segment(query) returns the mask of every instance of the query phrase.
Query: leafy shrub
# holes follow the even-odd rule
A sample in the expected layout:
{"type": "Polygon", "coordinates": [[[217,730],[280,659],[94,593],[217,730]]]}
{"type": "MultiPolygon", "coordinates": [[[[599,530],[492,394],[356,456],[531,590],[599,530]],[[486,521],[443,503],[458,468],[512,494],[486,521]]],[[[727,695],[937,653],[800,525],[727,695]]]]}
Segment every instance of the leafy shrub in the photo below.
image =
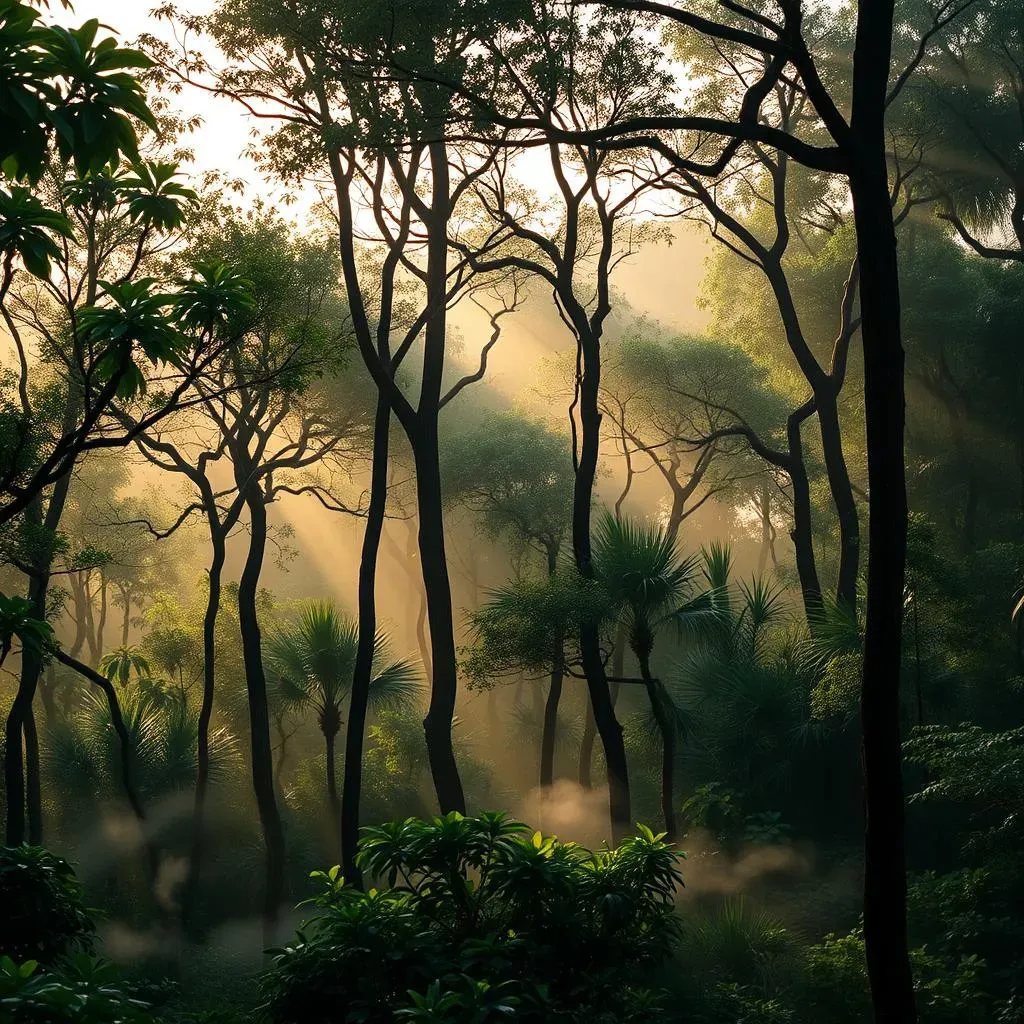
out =
{"type": "Polygon", "coordinates": [[[109,962],[94,959],[84,954],[77,954],[54,971],[43,972],[36,961],[30,960],[17,964],[9,957],[0,957],[0,1020],[16,1021],[20,1024],[152,1024],[153,1018],[146,1003],[133,998],[122,984],[117,967],[109,962]]]}
{"type": "Polygon", "coordinates": [[[49,965],[69,952],[91,952],[94,924],[83,903],[81,887],[70,864],[39,846],[0,847],[0,953],[18,962],[32,960],[49,965]]]}
{"type": "Polygon", "coordinates": [[[672,898],[680,879],[677,854],[658,836],[643,828],[615,849],[592,852],[536,834],[499,813],[472,818],[452,814],[428,822],[413,818],[365,830],[359,853],[361,868],[387,886],[364,894],[346,885],[337,868],[313,874],[323,890],[312,902],[314,913],[290,946],[278,951],[262,986],[274,1024],[415,1021],[617,1021],[658,1019],[654,997],[633,987],[644,970],[669,956],[678,933],[672,898]]]}

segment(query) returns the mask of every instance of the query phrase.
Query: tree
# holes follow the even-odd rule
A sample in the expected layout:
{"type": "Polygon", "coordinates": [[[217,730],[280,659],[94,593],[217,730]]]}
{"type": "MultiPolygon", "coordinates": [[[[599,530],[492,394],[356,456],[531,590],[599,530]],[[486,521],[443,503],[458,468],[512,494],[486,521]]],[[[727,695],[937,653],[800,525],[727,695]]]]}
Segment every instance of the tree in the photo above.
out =
{"type": "Polygon", "coordinates": [[[674,785],[676,759],[676,742],[679,730],[678,714],[668,689],[652,672],[651,660],[658,632],[670,621],[687,630],[698,630],[701,623],[714,627],[720,616],[712,591],[694,596],[694,585],[698,575],[700,557],[680,558],[675,540],[665,529],[606,514],[599,522],[595,537],[595,561],[598,579],[609,601],[605,614],[624,623],[629,646],[636,658],[662,742],[661,794],[664,825],[669,842],[678,839],[674,785]]]}
{"type": "Polygon", "coordinates": [[[913,84],[919,115],[929,143],[926,158],[929,182],[937,194],[936,212],[976,254],[1001,261],[1024,262],[1024,162],[1020,145],[1024,132],[1024,114],[1017,99],[1024,88],[1024,17],[1016,5],[992,0],[976,0],[943,36],[943,45],[930,55],[922,80],[913,84]]]}
{"type": "MultiPolygon", "coordinates": [[[[44,180],[59,204],[62,244],[48,247],[42,264],[6,262],[1,311],[19,358],[15,397],[3,396],[12,427],[5,456],[11,477],[2,487],[12,496],[5,521],[17,532],[25,558],[15,560],[29,580],[29,596],[41,619],[47,615],[47,592],[76,460],[84,449],[75,445],[72,456],[59,454],[72,429],[90,434],[101,420],[112,424],[114,402],[132,406],[143,422],[154,423],[177,406],[194,375],[214,354],[176,326],[176,294],[158,291],[156,279],[144,276],[158,253],[182,226],[195,196],[173,184],[173,166],[143,182],[144,168],[90,171],[86,178],[74,178],[69,166],[55,161],[44,180]],[[24,468],[40,465],[25,485],[12,483],[24,468]],[[30,375],[30,346],[38,351],[40,367],[30,375]],[[134,360],[145,357],[155,369],[147,376],[134,360]],[[158,401],[150,404],[145,393],[150,385],[161,394],[158,401]]],[[[42,665],[31,655],[23,662],[21,684],[6,725],[5,775],[8,793],[8,839],[17,843],[23,835],[25,805],[20,732],[31,728],[32,705],[42,665]]],[[[30,834],[38,840],[42,833],[40,796],[33,781],[26,796],[30,834]]],[[[106,439],[127,443],[125,435],[115,429],[106,439]]],[[[29,773],[37,780],[33,756],[29,756],[29,773]]]]}
{"type": "Polygon", "coordinates": [[[744,440],[730,435],[717,436],[718,429],[734,420],[728,408],[743,410],[745,423],[762,436],[772,438],[786,418],[780,396],[769,386],[767,371],[755,364],[740,348],[726,342],[697,337],[673,336],[649,321],[641,320],[629,326],[623,340],[607,354],[602,387],[602,410],[611,423],[626,464],[626,482],[615,509],[621,511],[637,471],[633,457],[638,457],[663,479],[670,494],[665,523],[666,537],[675,539],[684,520],[712,498],[742,491],[752,480],[765,475],[758,460],[750,458],[744,440]],[[717,439],[705,444],[701,439],[712,436],[717,439]]]}
{"type": "MultiPolygon", "coordinates": [[[[279,691],[287,702],[314,710],[325,745],[327,795],[336,841],[341,839],[341,806],[336,778],[335,743],[343,723],[343,705],[351,694],[355,661],[358,649],[358,625],[344,617],[332,602],[314,601],[306,604],[295,621],[272,631],[265,643],[265,658],[280,678],[279,691]]],[[[374,663],[368,699],[370,709],[383,709],[408,704],[419,692],[418,674],[414,665],[406,660],[391,660],[388,653],[389,641],[385,634],[378,633],[375,644],[374,663]]]]}
{"type": "MultiPolygon", "coordinates": [[[[119,47],[112,38],[98,38],[99,22],[92,19],[76,29],[41,24],[38,11],[19,0],[6,0],[0,12],[0,55],[4,84],[0,102],[10,127],[0,148],[2,228],[0,232],[0,308],[17,347],[18,399],[3,402],[7,429],[0,467],[0,525],[8,523],[34,503],[45,489],[66,478],[83,452],[95,448],[126,446],[132,438],[101,427],[111,399],[140,376],[135,361],[140,358],[165,359],[173,352],[166,335],[158,346],[156,333],[128,334],[117,345],[97,334],[86,344],[71,347],[71,364],[81,390],[77,400],[56,417],[45,406],[33,407],[29,385],[30,351],[13,328],[8,301],[14,281],[30,275],[49,287],[49,268],[75,230],[76,213],[88,210],[94,186],[116,181],[116,187],[136,192],[130,219],[146,233],[173,228],[184,193],[174,181],[172,164],[158,172],[140,162],[138,127],[157,130],[157,120],[147,104],[137,73],[150,65],[139,51],[119,47]],[[48,205],[54,189],[40,184],[57,166],[57,194],[65,189],[65,180],[83,183],[78,190],[69,183],[56,208],[48,205]],[[172,222],[163,224],[152,200],[155,193],[172,222]]],[[[93,252],[93,284],[81,303],[82,290],[69,288],[74,304],[88,305],[96,302],[97,252],[93,252]]],[[[123,278],[125,285],[138,268],[138,259],[123,278]]],[[[110,293],[119,305],[128,296],[110,293]]],[[[136,313],[142,293],[135,291],[136,313]]]]}

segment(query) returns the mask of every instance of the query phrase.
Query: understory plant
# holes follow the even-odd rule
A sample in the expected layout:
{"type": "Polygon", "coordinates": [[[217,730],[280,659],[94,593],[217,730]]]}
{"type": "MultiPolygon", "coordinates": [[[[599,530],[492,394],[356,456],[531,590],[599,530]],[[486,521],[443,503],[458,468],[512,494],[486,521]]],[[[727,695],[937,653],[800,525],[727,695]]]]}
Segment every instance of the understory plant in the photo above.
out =
{"type": "Polygon", "coordinates": [[[669,958],[679,934],[673,896],[682,883],[678,855],[663,838],[642,827],[618,847],[594,852],[535,833],[501,813],[467,817],[454,813],[429,821],[412,818],[364,830],[358,858],[366,878],[376,879],[381,887],[364,892],[346,884],[338,868],[312,875],[322,890],[310,903],[312,914],[289,945],[277,951],[262,984],[268,1015],[275,1024],[346,1024],[403,1021],[624,1021],[661,1019],[656,997],[644,989],[645,973],[669,958]]]}

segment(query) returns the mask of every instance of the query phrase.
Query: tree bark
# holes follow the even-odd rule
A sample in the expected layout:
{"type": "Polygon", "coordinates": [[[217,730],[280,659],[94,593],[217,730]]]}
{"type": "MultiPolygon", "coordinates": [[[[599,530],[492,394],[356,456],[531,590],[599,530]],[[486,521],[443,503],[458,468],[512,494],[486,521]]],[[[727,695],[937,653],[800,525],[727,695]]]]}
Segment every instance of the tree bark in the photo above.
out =
{"type": "Polygon", "coordinates": [[[894,0],[859,4],[854,57],[852,118],[849,158],[854,162],[850,180],[860,261],[865,414],[870,499],[868,583],[861,705],[865,817],[864,934],[875,1024],[914,1024],[917,1018],[907,940],[904,811],[900,739],[900,664],[907,530],[907,508],[904,457],[905,393],[896,241],[889,195],[884,120],[891,54],[894,0]]]}
{"type": "MultiPolygon", "coordinates": [[[[577,571],[584,580],[592,580],[594,575],[591,539],[591,512],[599,452],[601,416],[599,408],[600,376],[600,343],[597,337],[580,336],[583,369],[579,389],[580,447],[575,476],[572,511],[572,540],[577,571]]],[[[580,631],[581,660],[587,683],[596,730],[601,739],[607,764],[610,818],[612,839],[615,843],[628,832],[631,824],[630,798],[627,763],[622,729],[611,701],[607,678],[601,657],[599,632],[597,623],[584,622],[580,631]]]]}
{"type": "Polygon", "coordinates": [[[249,708],[251,769],[253,786],[263,836],[265,855],[264,895],[262,912],[265,945],[273,945],[284,886],[284,834],[274,786],[266,678],[263,664],[261,637],[257,608],[258,585],[265,554],[267,530],[267,515],[262,495],[252,476],[252,468],[236,444],[233,454],[235,477],[250,517],[250,545],[238,590],[238,611],[249,708]]]}
{"type": "Polygon", "coordinates": [[[560,650],[550,676],[549,690],[544,710],[540,763],[540,786],[543,791],[549,789],[553,784],[554,763],[559,705],[563,686],[563,673],[560,650]]]}
{"type": "Polygon", "coordinates": [[[341,807],[337,784],[336,769],[336,746],[337,730],[331,728],[324,732],[326,762],[326,784],[331,821],[331,829],[334,845],[340,849],[341,807]]]}
{"type": "Polygon", "coordinates": [[[465,813],[465,799],[452,744],[452,728],[457,692],[457,667],[450,585],[445,550],[441,487],[435,418],[427,427],[425,437],[418,440],[414,448],[417,479],[417,499],[419,523],[419,548],[427,606],[431,654],[431,693],[428,711],[423,723],[430,767],[438,802],[442,813],[453,811],[465,813]]]}
{"type": "MultiPolygon", "coordinates": [[[[208,574],[208,595],[203,624],[203,693],[197,725],[197,767],[191,827],[191,845],[188,870],[182,897],[182,920],[186,929],[194,929],[194,917],[204,851],[204,819],[209,780],[210,756],[209,736],[214,704],[216,672],[216,627],[222,593],[222,575],[226,554],[226,539],[230,526],[225,529],[216,519],[215,506],[207,506],[212,554],[208,574]]],[[[207,498],[212,501],[212,494],[206,494],[207,498]]]]}
{"type": "Polygon", "coordinates": [[[810,627],[821,620],[823,613],[822,591],[817,571],[813,542],[810,490],[803,453],[801,430],[802,423],[811,413],[814,404],[807,403],[788,417],[787,434],[789,453],[786,469],[790,477],[793,493],[793,525],[791,536],[794,547],[797,570],[806,617],[810,627]]]}
{"type": "Polygon", "coordinates": [[[676,750],[676,731],[662,691],[662,684],[653,677],[650,667],[649,656],[642,651],[635,651],[646,690],[662,741],[661,792],[662,813],[666,836],[669,842],[675,842],[678,837],[677,819],[675,806],[674,785],[676,750]]]}
{"type": "Polygon", "coordinates": [[[379,551],[386,515],[391,414],[390,406],[383,394],[378,394],[374,425],[370,496],[360,560],[358,583],[358,638],[347,726],[341,810],[341,834],[342,866],[344,877],[352,884],[362,888],[362,874],[356,862],[360,822],[360,803],[365,726],[376,638],[376,580],[379,551]]]}
{"type": "Polygon", "coordinates": [[[816,398],[818,419],[827,478],[835,507],[839,526],[839,565],[836,592],[837,604],[855,612],[857,601],[857,581],[860,559],[859,517],[844,453],[837,403],[834,395],[819,394],[816,398]]]}

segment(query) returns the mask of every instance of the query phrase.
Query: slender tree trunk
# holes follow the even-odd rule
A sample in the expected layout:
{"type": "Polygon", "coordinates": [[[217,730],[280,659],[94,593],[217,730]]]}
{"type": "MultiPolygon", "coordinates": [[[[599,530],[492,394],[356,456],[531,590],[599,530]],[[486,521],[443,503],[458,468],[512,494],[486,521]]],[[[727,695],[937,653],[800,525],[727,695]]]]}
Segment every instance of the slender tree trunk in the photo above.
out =
{"type": "Polygon", "coordinates": [[[208,575],[208,594],[203,623],[203,693],[197,725],[197,766],[191,827],[191,845],[188,870],[182,897],[182,919],[186,928],[194,930],[194,920],[204,849],[204,820],[210,768],[210,729],[214,705],[216,672],[216,627],[221,597],[223,568],[226,556],[226,542],[227,532],[215,518],[215,510],[208,508],[212,554],[208,575]]]}
{"type": "Polygon", "coordinates": [[[336,741],[338,730],[333,728],[328,728],[324,733],[326,764],[326,784],[331,823],[332,846],[340,851],[341,806],[337,783],[336,768],[336,741]]]}
{"type": "Polygon", "coordinates": [[[793,527],[791,536],[794,546],[797,570],[807,620],[810,627],[820,621],[823,614],[822,592],[817,570],[813,545],[812,512],[809,483],[803,453],[801,430],[802,422],[813,412],[813,404],[807,403],[788,417],[787,432],[789,452],[789,463],[787,467],[793,491],[793,527]]]}
{"type": "Polygon", "coordinates": [[[905,391],[896,241],[889,195],[884,118],[890,64],[894,0],[859,4],[854,58],[851,153],[854,164],[851,183],[860,262],[865,414],[870,498],[868,583],[861,705],[865,816],[864,934],[875,1024],[915,1024],[916,1012],[907,938],[904,809],[900,738],[900,664],[907,530],[907,508],[904,457],[905,391]]]}
{"type": "Polygon", "coordinates": [[[771,501],[770,485],[765,481],[761,486],[757,502],[757,508],[760,514],[761,524],[761,545],[758,563],[758,574],[763,575],[767,569],[767,565],[772,546],[771,501]]]}
{"type": "MultiPolygon", "coordinates": [[[[6,843],[11,846],[19,845],[26,840],[26,814],[28,818],[28,836],[43,836],[42,805],[38,742],[36,738],[33,706],[43,662],[42,650],[30,642],[23,646],[20,677],[17,690],[5,724],[4,780],[7,804],[6,843]]],[[[42,499],[38,497],[29,505],[24,514],[27,522],[40,530],[54,531],[58,525],[66,499],[70,479],[63,477],[54,487],[45,517],[42,511],[42,499]]],[[[35,572],[29,579],[27,594],[34,618],[46,620],[50,562],[49,555],[35,565],[35,572]]]]}
{"type": "Polygon", "coordinates": [[[100,592],[100,608],[96,628],[96,647],[97,665],[103,656],[105,647],[105,630],[108,613],[108,583],[101,575],[100,592]]]}
{"type": "Polygon", "coordinates": [[[594,742],[596,737],[596,724],[593,711],[588,692],[585,720],[581,741],[578,771],[578,781],[581,788],[588,791],[592,789],[592,770],[594,742]]]}
{"type": "Polygon", "coordinates": [[[375,416],[369,504],[361,552],[358,583],[358,638],[347,727],[341,812],[341,835],[342,865],[344,876],[350,883],[362,887],[362,874],[356,862],[360,822],[360,804],[365,726],[376,638],[376,580],[379,551],[386,515],[391,414],[390,407],[385,397],[379,394],[375,416]]]}
{"type": "Polygon", "coordinates": [[[94,667],[99,667],[100,655],[97,640],[94,603],[93,602],[94,596],[91,590],[91,580],[88,576],[83,586],[86,629],[85,635],[89,654],[90,664],[94,667]]]}
{"type": "MultiPolygon", "coordinates": [[[[600,341],[593,337],[581,337],[580,342],[582,349],[583,372],[579,389],[580,447],[575,476],[572,513],[572,530],[573,548],[577,570],[583,579],[590,580],[594,575],[591,540],[591,511],[599,453],[601,416],[599,408],[600,372],[600,341]]],[[[600,651],[598,623],[587,622],[582,625],[580,636],[581,660],[588,687],[596,730],[601,739],[607,765],[612,839],[617,842],[630,828],[631,818],[628,770],[622,729],[610,698],[608,683],[600,651]]]]}
{"type": "Polygon", "coordinates": [[[71,573],[68,577],[71,589],[74,607],[75,635],[69,648],[69,653],[74,657],[78,657],[85,645],[86,639],[86,628],[87,618],[85,588],[82,578],[83,574],[79,571],[71,573]]]}
{"type": "Polygon", "coordinates": [[[662,689],[662,684],[652,676],[650,667],[649,656],[642,651],[635,651],[646,690],[662,741],[661,798],[663,820],[667,839],[674,843],[678,837],[674,790],[674,783],[676,752],[676,731],[662,689]]]}
{"type": "Polygon", "coordinates": [[[561,662],[561,651],[559,648],[550,677],[549,691],[544,709],[540,764],[540,785],[542,790],[550,789],[554,780],[554,760],[559,706],[563,685],[563,672],[561,662]]]}
{"type": "Polygon", "coordinates": [[[843,449],[842,435],[835,396],[818,394],[817,409],[826,472],[839,526],[839,566],[836,593],[836,602],[855,613],[857,598],[857,580],[860,558],[859,518],[843,449]]]}
{"type": "Polygon", "coordinates": [[[266,509],[258,485],[253,482],[247,460],[238,457],[237,448],[234,454],[236,480],[250,516],[250,539],[249,550],[238,588],[239,621],[246,678],[250,723],[251,772],[265,848],[265,869],[263,911],[264,940],[268,947],[273,944],[284,887],[284,834],[274,786],[267,689],[257,608],[257,594],[265,553],[267,529],[266,509]]]}
{"type": "Polygon", "coordinates": [[[46,672],[39,678],[39,693],[43,706],[46,725],[51,728],[56,724],[58,712],[55,697],[57,682],[53,663],[51,662],[47,665],[46,672]]]}
{"type": "Polygon", "coordinates": [[[427,437],[415,446],[419,527],[419,546],[430,633],[431,661],[431,697],[424,725],[428,757],[438,802],[442,813],[453,811],[465,813],[465,799],[452,745],[452,726],[457,692],[456,657],[450,583],[446,561],[441,496],[441,487],[435,420],[428,428],[427,437]]]}
{"type": "Polygon", "coordinates": [[[129,642],[131,601],[129,593],[126,590],[123,594],[124,608],[121,629],[121,647],[127,647],[129,642]]]}
{"type": "Polygon", "coordinates": [[[43,823],[40,758],[37,730],[33,706],[29,706],[23,725],[26,766],[26,785],[28,832],[28,842],[39,847],[43,842],[43,823]]]}

